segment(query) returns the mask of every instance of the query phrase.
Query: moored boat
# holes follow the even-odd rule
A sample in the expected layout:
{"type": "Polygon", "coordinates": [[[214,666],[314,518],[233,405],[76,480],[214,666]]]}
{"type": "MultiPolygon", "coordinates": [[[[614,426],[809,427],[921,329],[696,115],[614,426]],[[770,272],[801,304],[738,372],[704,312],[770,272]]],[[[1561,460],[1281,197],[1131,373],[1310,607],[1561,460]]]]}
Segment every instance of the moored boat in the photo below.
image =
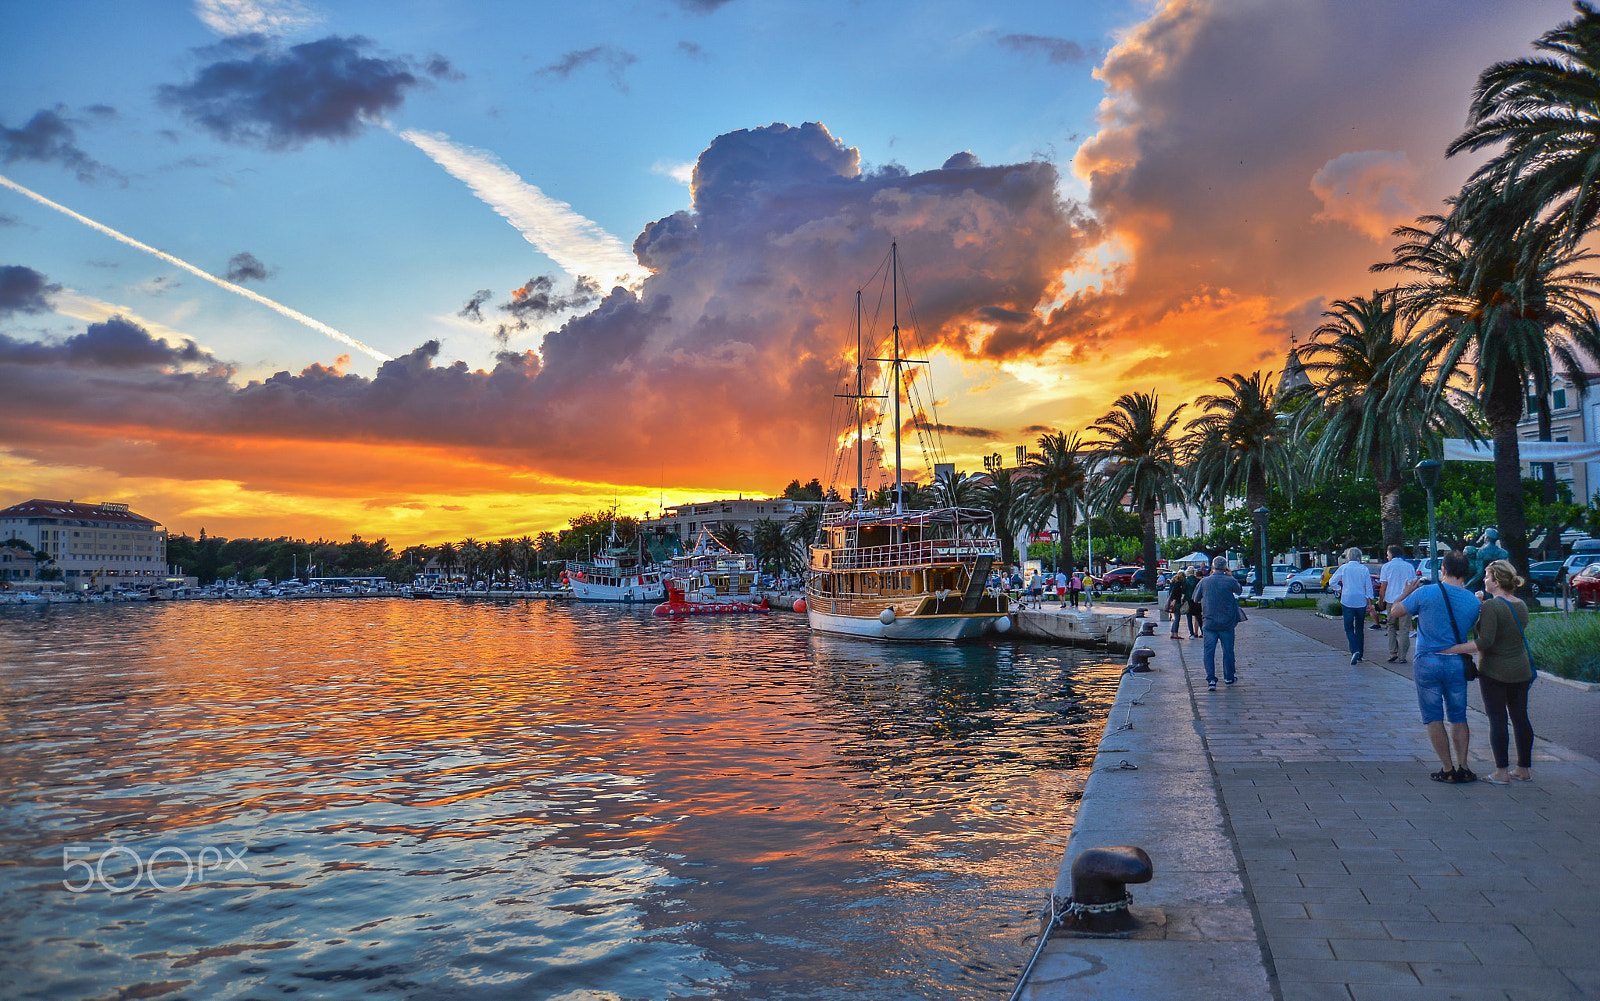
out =
{"type": "Polygon", "coordinates": [[[708,614],[727,612],[766,612],[769,606],[759,587],[759,572],[754,555],[736,552],[717,539],[708,529],[703,528],[691,552],[673,558],[670,563],[670,575],[667,581],[667,600],[655,608],[655,613],[663,615],[708,614]]]}
{"type": "Polygon", "coordinates": [[[586,562],[569,563],[563,577],[570,587],[572,596],[580,601],[620,603],[659,602],[666,596],[665,571],[661,566],[645,562],[639,554],[617,544],[614,525],[607,549],[586,562]]]}

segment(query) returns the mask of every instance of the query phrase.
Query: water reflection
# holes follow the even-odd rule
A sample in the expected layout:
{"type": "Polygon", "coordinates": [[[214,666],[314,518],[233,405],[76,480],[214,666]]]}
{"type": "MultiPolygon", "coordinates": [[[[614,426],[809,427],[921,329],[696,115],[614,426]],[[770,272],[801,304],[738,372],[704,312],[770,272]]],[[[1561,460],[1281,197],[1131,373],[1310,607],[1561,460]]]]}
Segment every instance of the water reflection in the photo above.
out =
{"type": "MultiPolygon", "coordinates": [[[[795,615],[670,621],[614,608],[387,601],[319,601],[23,610],[0,618],[0,699],[5,715],[0,830],[14,864],[0,871],[0,972],[25,997],[261,997],[298,988],[317,996],[651,998],[696,994],[727,998],[981,997],[1004,993],[1024,953],[1021,935],[1052,876],[1117,673],[1107,658],[1031,646],[890,647],[810,634],[795,615]],[[115,844],[147,857],[158,848],[240,852],[244,864],[175,890],[65,891],[62,848],[83,845],[91,862],[115,844]]],[[[102,869],[119,886],[134,875],[130,857],[115,856],[102,869]]],[[[185,875],[170,850],[160,872],[170,886],[185,875]]]]}

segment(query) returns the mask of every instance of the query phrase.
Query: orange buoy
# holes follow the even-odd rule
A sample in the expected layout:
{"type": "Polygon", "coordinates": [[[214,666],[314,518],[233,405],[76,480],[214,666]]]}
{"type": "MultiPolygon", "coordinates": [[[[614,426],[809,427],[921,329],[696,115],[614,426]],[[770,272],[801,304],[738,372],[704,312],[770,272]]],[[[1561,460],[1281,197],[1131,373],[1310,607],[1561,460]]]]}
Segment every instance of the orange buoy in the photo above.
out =
{"type": "Polygon", "coordinates": [[[802,598],[797,598],[792,606],[795,613],[805,613],[807,609],[806,601],[802,598]]]}

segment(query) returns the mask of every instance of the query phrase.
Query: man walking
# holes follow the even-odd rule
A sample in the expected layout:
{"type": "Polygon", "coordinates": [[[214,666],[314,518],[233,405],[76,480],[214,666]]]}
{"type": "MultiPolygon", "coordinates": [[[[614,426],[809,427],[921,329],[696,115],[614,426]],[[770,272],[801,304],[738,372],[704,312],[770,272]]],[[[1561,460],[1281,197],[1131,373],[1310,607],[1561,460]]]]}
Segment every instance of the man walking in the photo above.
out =
{"type": "Polygon", "coordinates": [[[1387,614],[1388,663],[1407,663],[1410,651],[1410,633],[1413,621],[1402,602],[1402,594],[1410,583],[1417,579],[1416,571],[1412,564],[1403,557],[1404,549],[1398,545],[1390,545],[1387,550],[1389,559],[1381,569],[1379,578],[1380,596],[1386,606],[1387,614]]]}
{"type": "Polygon", "coordinates": [[[1481,612],[1480,601],[1464,586],[1472,570],[1464,554],[1451,550],[1440,559],[1440,584],[1424,586],[1415,579],[1402,595],[1408,613],[1417,620],[1418,638],[1413,676],[1421,715],[1431,745],[1442,767],[1429,776],[1439,782],[1470,783],[1477,778],[1468,765],[1470,733],[1466,717],[1467,687],[1462,656],[1441,653],[1467,639],[1481,612]]]}
{"type": "Polygon", "coordinates": [[[1363,625],[1372,605],[1373,595],[1371,576],[1362,560],[1362,550],[1352,546],[1345,553],[1345,562],[1330,578],[1329,589],[1340,596],[1344,628],[1350,653],[1350,664],[1355,665],[1364,659],[1364,638],[1363,625]]]}
{"type": "Polygon", "coordinates": [[[1213,572],[1200,580],[1194,592],[1201,602],[1203,613],[1203,658],[1206,674],[1208,691],[1216,691],[1215,651],[1217,644],[1221,643],[1223,651],[1225,685],[1232,686],[1236,679],[1234,646],[1235,628],[1242,616],[1236,597],[1243,590],[1232,574],[1227,572],[1227,559],[1219,555],[1213,561],[1213,572]]]}

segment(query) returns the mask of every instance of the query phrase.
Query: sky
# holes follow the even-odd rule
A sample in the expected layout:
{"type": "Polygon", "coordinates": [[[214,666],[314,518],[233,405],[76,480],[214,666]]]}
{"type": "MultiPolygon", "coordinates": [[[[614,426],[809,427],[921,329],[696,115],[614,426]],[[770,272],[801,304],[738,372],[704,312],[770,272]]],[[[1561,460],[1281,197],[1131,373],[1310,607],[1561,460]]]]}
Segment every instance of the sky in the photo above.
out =
{"type": "MultiPolygon", "coordinates": [[[[1387,258],[1392,228],[1437,209],[1476,164],[1446,157],[1478,74],[1570,16],[1568,4],[1543,0],[1168,0],[1129,2],[658,0],[580,3],[231,1],[0,3],[0,506],[31,498],[123,501],[176,532],[341,539],[356,533],[402,545],[557,530],[576,514],[613,506],[632,516],[707,497],[777,493],[792,479],[854,485],[849,403],[855,380],[856,290],[863,290],[865,356],[884,358],[893,309],[881,273],[894,242],[902,265],[901,315],[913,398],[941,432],[934,456],[971,471],[1048,431],[1085,429],[1124,392],[1157,392],[1164,411],[1212,390],[1221,375],[1279,370],[1292,337],[1307,338],[1329,303],[1384,287],[1368,266],[1387,258]]],[[[928,458],[909,436],[907,474],[925,479],[928,458]]],[[[885,452],[893,420],[867,421],[885,452]]]]}

